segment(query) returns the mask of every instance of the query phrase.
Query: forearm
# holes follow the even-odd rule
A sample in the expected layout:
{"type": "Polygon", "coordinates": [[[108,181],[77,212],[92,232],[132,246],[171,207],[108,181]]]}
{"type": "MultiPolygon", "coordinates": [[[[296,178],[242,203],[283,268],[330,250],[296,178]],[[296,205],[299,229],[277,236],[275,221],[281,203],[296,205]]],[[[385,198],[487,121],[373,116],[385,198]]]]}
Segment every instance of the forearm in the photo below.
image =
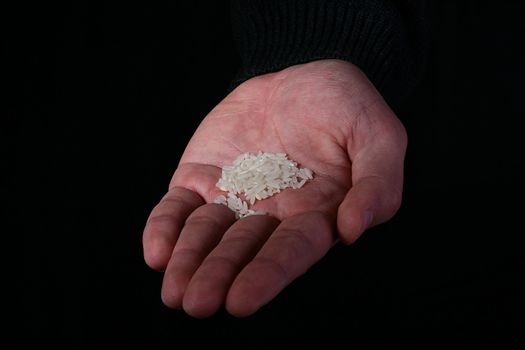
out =
{"type": "Polygon", "coordinates": [[[293,65],[321,59],[341,59],[354,63],[365,73],[391,105],[398,105],[420,79],[425,57],[424,42],[425,23],[422,16],[421,2],[408,1],[358,0],[232,0],[232,14],[234,33],[242,63],[241,68],[234,82],[235,86],[254,76],[280,70],[293,65]]]}

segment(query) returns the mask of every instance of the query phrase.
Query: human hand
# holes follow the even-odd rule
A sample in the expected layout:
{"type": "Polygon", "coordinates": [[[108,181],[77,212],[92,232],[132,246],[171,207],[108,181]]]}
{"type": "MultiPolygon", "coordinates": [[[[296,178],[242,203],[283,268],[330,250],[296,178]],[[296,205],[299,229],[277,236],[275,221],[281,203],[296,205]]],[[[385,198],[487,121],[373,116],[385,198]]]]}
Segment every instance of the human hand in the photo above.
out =
{"type": "Polygon", "coordinates": [[[211,111],[198,128],[187,146],[169,186],[168,192],[150,214],[143,235],[144,254],[147,264],[156,270],[165,271],[161,294],[163,302],[170,307],[184,310],[193,317],[205,317],[213,314],[224,304],[229,313],[240,317],[250,315],[272,299],[291,282],[324,256],[338,239],[348,244],[353,242],[369,227],[386,221],[394,215],[401,203],[403,168],[407,139],[405,129],[364,74],[353,64],[339,60],[322,60],[290,67],[279,72],[255,77],[241,84],[211,111]],[[313,170],[315,178],[296,190],[289,189],[255,204],[253,209],[267,212],[268,216],[252,216],[235,221],[233,212],[225,206],[212,203],[222,193],[216,186],[223,166],[229,164],[241,153],[260,151],[286,153],[301,166],[313,170]]]}

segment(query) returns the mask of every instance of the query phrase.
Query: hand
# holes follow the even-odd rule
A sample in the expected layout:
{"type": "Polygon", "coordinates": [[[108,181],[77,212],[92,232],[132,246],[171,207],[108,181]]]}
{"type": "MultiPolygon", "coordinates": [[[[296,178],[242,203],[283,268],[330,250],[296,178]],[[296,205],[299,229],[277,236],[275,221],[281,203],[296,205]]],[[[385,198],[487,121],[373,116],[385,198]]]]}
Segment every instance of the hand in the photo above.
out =
{"type": "Polygon", "coordinates": [[[165,271],[161,295],[164,303],[171,308],[182,308],[193,317],[206,317],[216,312],[224,304],[229,313],[240,317],[250,315],[272,299],[291,282],[324,256],[338,239],[348,244],[353,242],[369,227],[386,221],[394,215],[401,203],[404,158],[407,140],[404,127],[363,73],[351,63],[337,60],[322,60],[287,68],[281,71],[253,78],[240,85],[209,113],[190,140],[171,181],[168,192],[152,212],[146,224],[143,238],[145,261],[154,269],[165,271]],[[269,216],[252,216],[236,221],[233,213],[225,206],[212,203],[222,193],[215,185],[221,175],[221,167],[231,163],[240,153],[260,151],[285,153],[302,167],[311,168],[315,177],[299,190],[286,190],[270,198],[255,203],[254,209],[268,212],[269,216]]]}

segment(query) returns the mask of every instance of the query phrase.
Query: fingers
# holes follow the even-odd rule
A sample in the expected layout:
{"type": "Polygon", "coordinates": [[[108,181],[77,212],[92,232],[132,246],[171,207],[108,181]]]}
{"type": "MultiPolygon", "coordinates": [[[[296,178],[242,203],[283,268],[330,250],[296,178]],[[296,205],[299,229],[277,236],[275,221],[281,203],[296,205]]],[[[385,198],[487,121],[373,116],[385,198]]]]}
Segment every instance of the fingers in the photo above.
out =
{"type": "Polygon", "coordinates": [[[165,270],[174,246],[186,219],[196,208],[206,203],[211,203],[220,192],[215,184],[220,174],[220,169],[214,166],[189,163],[190,164],[180,164],[173,177],[167,194],[153,210],[146,225],[143,236],[144,257],[149,266],[157,270],[165,270]]]}
{"type": "Polygon", "coordinates": [[[257,253],[280,222],[271,216],[251,216],[238,221],[228,229],[217,247],[207,257],[191,279],[183,299],[183,308],[189,314],[195,317],[206,317],[215,313],[224,302],[228,291],[236,276],[257,253]]]}
{"type": "Polygon", "coordinates": [[[189,282],[194,273],[211,250],[217,245],[224,233],[235,220],[234,213],[225,206],[214,204],[207,204],[198,208],[190,215],[186,221],[176,245],[175,245],[164,276],[161,294],[163,302],[168,306],[174,308],[181,308],[184,293],[189,282]]]}
{"type": "Polygon", "coordinates": [[[287,219],[281,223],[256,256],[239,274],[228,292],[226,300],[226,308],[232,314],[239,317],[247,316],[253,313],[272,299],[293,280],[307,271],[307,269],[323,257],[330,248],[334,240],[333,229],[327,216],[319,212],[310,212],[296,215],[287,219]]]}
{"type": "Polygon", "coordinates": [[[352,161],[352,186],[338,209],[337,224],[340,239],[347,244],[353,243],[366,229],[374,225],[387,221],[396,213],[400,206],[402,197],[404,160],[406,145],[406,135],[400,126],[391,128],[400,132],[380,133],[367,140],[363,147],[350,154],[352,161]]]}
{"type": "Polygon", "coordinates": [[[392,217],[398,209],[401,203],[401,190],[399,186],[395,186],[378,177],[371,176],[367,178],[362,179],[352,187],[338,209],[338,230],[342,242],[348,244],[354,243],[364,231],[373,225],[381,223],[386,221],[392,217]]]}
{"type": "Polygon", "coordinates": [[[197,193],[181,187],[173,187],[152,211],[147,221],[143,235],[143,241],[144,257],[147,264],[152,268],[158,270],[164,270],[166,267],[177,239],[187,217],[198,207],[205,203],[197,193]]]}

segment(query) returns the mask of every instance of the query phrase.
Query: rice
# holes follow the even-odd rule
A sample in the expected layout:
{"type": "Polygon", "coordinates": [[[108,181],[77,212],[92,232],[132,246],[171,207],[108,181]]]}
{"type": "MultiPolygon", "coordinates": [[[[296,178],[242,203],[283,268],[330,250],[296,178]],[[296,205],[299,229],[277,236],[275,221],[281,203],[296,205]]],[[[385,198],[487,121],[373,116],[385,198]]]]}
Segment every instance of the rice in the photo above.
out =
{"type": "Polygon", "coordinates": [[[256,211],[251,208],[257,200],[263,200],[281,192],[283,190],[288,188],[297,189],[301,188],[307,181],[313,179],[313,172],[307,168],[298,168],[297,162],[288,159],[286,153],[272,153],[259,151],[257,154],[248,153],[244,153],[238,156],[231,165],[223,167],[221,176],[216,185],[220,190],[227,192],[227,197],[223,195],[218,196],[214,202],[220,204],[225,205],[235,212],[237,218],[241,218],[252,215],[264,215],[265,213],[260,211],[256,211]]]}

